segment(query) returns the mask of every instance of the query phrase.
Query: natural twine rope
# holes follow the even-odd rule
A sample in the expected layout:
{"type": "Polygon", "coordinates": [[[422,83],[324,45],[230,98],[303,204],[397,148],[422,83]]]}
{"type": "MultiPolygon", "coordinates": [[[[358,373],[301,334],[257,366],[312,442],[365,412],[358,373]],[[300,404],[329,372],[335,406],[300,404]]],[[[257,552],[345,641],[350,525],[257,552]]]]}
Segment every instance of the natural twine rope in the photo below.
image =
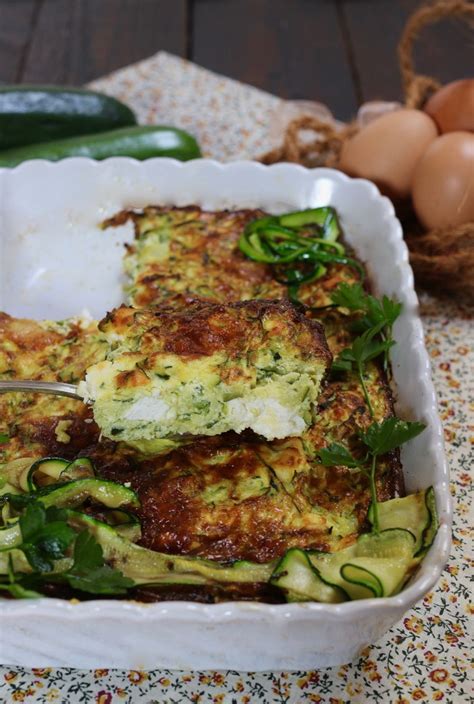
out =
{"type": "Polygon", "coordinates": [[[474,222],[451,228],[438,229],[422,234],[406,233],[406,239],[410,252],[410,261],[417,279],[426,287],[432,289],[438,293],[442,292],[464,298],[468,302],[474,302],[474,222]]]}
{"type": "Polygon", "coordinates": [[[337,165],[341,149],[344,141],[354,135],[358,130],[356,123],[351,123],[338,130],[331,124],[309,115],[304,115],[291,121],[287,127],[282,145],[265,154],[261,159],[262,163],[269,164],[281,161],[292,162],[302,164],[310,168],[318,166],[328,166],[333,167],[337,165]],[[300,137],[302,132],[314,133],[315,137],[304,140],[300,137]]]}
{"type": "Polygon", "coordinates": [[[470,23],[474,22],[474,4],[467,0],[438,0],[432,4],[422,7],[412,14],[406,24],[399,43],[398,50],[399,64],[402,77],[406,106],[410,108],[420,108],[431,94],[439,88],[441,84],[431,77],[416,74],[414,66],[413,51],[414,44],[422,29],[427,26],[447,17],[458,16],[470,23]]]}
{"type": "MultiPolygon", "coordinates": [[[[474,222],[455,227],[432,231],[421,235],[408,232],[406,238],[410,251],[410,260],[415,272],[417,283],[436,290],[461,295],[474,303],[474,222]]],[[[318,166],[337,166],[342,146],[346,140],[355,134],[358,129],[355,121],[338,130],[331,124],[314,117],[304,115],[291,121],[286,130],[282,145],[264,155],[260,160],[267,164],[285,161],[299,163],[311,168],[318,166]],[[310,132],[315,136],[309,137],[310,132]]],[[[423,6],[413,13],[407,22],[399,42],[398,53],[405,97],[405,106],[412,108],[421,108],[431,94],[440,87],[440,83],[431,77],[416,74],[414,66],[413,49],[415,41],[424,27],[447,17],[460,16],[470,24],[474,22],[474,4],[469,0],[435,0],[435,2],[423,6]]]]}

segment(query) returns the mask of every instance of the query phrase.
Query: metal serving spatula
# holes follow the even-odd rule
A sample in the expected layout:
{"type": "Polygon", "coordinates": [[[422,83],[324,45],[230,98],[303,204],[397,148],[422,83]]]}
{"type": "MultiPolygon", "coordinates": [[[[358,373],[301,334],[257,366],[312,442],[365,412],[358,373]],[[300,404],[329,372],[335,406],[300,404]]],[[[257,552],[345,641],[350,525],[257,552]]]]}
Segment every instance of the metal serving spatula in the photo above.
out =
{"type": "MultiPolygon", "coordinates": [[[[84,398],[79,394],[77,385],[60,382],[52,382],[29,380],[14,380],[10,381],[0,381],[0,394],[11,392],[19,392],[42,393],[67,397],[84,402],[84,398]]],[[[193,435],[188,433],[184,433],[178,437],[183,442],[195,439],[193,435]]]]}
{"type": "Polygon", "coordinates": [[[13,380],[11,381],[0,381],[0,394],[10,392],[29,392],[42,393],[63,396],[83,401],[83,397],[78,394],[78,389],[77,385],[60,382],[54,382],[27,380],[13,380]]]}

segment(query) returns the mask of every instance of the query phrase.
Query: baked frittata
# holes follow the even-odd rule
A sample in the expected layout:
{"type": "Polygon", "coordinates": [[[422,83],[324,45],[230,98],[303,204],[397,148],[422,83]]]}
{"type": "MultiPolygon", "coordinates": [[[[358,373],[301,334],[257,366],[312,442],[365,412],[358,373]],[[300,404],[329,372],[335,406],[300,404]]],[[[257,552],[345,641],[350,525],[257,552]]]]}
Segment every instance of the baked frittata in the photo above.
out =
{"type": "MultiPolygon", "coordinates": [[[[259,210],[205,212],[194,205],[186,208],[148,208],[120,213],[104,226],[119,225],[132,218],[135,227],[135,241],[125,252],[126,305],[114,311],[99,326],[93,321],[70,320],[59,322],[19,320],[2,313],[0,316],[0,378],[62,380],[77,384],[87,376],[87,395],[95,401],[95,420],[91,408],[77,401],[39,395],[5,394],[0,397],[3,443],[0,445],[0,462],[11,486],[18,494],[27,479],[34,488],[35,481],[56,481],[67,462],[86,458],[95,469],[95,481],[115,482],[136,495],[135,512],[141,523],[133,544],[156,566],[154,568],[171,572],[151,587],[144,576],[128,594],[143,599],[189,598],[210,601],[240,598],[285,600],[271,577],[277,561],[298,548],[320,554],[352,550],[369,525],[370,483],[366,473],[354,472],[349,466],[327,466],[321,461],[320,450],[338,442],[357,456],[360,453],[360,434],[373,423],[394,416],[386,370],[380,359],[368,361],[363,382],[374,413],[371,415],[356,370],[324,378],[332,356],[334,358],[355,339],[360,315],[331,302],[339,284],[359,282],[358,271],[341,263],[330,263],[321,277],[299,286],[300,308],[288,301],[288,287],[278,280],[271,266],[247,259],[237,245],[245,227],[264,214],[259,210]],[[155,394],[161,397],[152,410],[151,443],[157,434],[172,441],[180,434],[185,413],[191,412],[197,437],[164,455],[132,447],[142,420],[150,421],[148,414],[155,394]],[[50,456],[64,460],[65,465],[48,464],[43,470],[30,469],[33,461],[50,456]],[[252,409],[272,408],[273,417],[252,414],[252,409]],[[186,564],[187,578],[176,578],[179,565],[186,564]],[[151,551],[164,560],[157,568],[151,551]]],[[[375,482],[379,502],[389,502],[405,494],[398,450],[388,452],[380,458],[375,482]]],[[[94,493],[88,494],[84,514],[101,519],[94,493]]],[[[110,548],[110,564],[120,565],[120,546],[110,548]]],[[[69,587],[51,587],[48,593],[75,594],[69,587]]],[[[337,588],[329,600],[340,600],[337,588]]]]}
{"type": "Polygon", "coordinates": [[[306,317],[288,302],[254,300],[230,304],[195,302],[183,308],[155,306],[144,309],[122,306],[111,313],[98,325],[108,345],[106,359],[88,368],[85,381],[81,386],[86,401],[93,403],[94,417],[104,436],[129,443],[148,454],[167,450],[200,435],[213,436],[232,430],[238,433],[249,429],[269,440],[301,435],[311,424],[321,384],[332,360],[321,324],[306,317]]]}

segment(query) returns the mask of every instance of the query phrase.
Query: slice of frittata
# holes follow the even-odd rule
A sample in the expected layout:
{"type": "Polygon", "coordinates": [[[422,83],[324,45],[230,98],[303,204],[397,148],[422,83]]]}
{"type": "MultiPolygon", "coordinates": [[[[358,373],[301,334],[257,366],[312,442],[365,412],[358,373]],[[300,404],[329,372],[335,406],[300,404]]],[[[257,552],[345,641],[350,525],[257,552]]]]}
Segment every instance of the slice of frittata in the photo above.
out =
{"type": "Polygon", "coordinates": [[[222,211],[210,212],[193,205],[183,208],[151,207],[144,208],[142,213],[134,211],[123,211],[105,223],[104,227],[120,225],[129,220],[133,220],[135,231],[135,241],[128,246],[124,262],[128,283],[126,287],[127,303],[137,307],[174,304],[186,306],[189,299],[226,303],[255,299],[277,299],[286,298],[286,287],[276,281],[269,267],[249,260],[239,251],[238,240],[243,230],[250,221],[262,215],[262,211],[254,210],[222,211]]]}
{"type": "Polygon", "coordinates": [[[216,435],[232,430],[239,432],[249,429],[269,440],[300,435],[312,424],[315,403],[332,358],[327,345],[322,326],[306,317],[287,301],[269,301],[259,300],[224,305],[201,302],[190,303],[186,308],[162,307],[139,309],[123,306],[110,313],[99,325],[109,346],[106,360],[91,366],[81,387],[86,401],[92,402],[95,420],[106,437],[139,445],[143,451],[166,449],[179,443],[182,436],[216,435]]]}

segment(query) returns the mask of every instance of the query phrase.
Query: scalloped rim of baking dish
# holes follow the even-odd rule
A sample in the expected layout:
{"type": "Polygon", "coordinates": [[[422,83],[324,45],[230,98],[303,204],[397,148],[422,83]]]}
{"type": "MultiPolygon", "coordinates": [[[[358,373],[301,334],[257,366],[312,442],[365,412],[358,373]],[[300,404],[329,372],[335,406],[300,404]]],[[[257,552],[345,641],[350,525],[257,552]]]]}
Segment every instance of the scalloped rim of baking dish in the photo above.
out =
{"type": "MultiPolygon", "coordinates": [[[[255,162],[236,162],[225,164],[205,159],[182,163],[169,159],[150,159],[145,162],[119,157],[97,162],[81,157],[53,163],[40,160],[25,163],[12,170],[0,169],[0,205],[8,209],[8,196],[23,182],[35,184],[39,198],[49,182],[59,179],[64,183],[80,184],[81,179],[96,178],[98,185],[106,183],[108,196],[116,189],[123,207],[160,203],[177,205],[196,204],[206,209],[233,207],[260,207],[274,212],[333,203],[339,210],[346,235],[360,257],[365,260],[377,292],[396,293],[405,306],[394,333],[404,351],[404,357],[398,362],[395,354],[393,365],[396,393],[404,388],[402,409],[429,424],[421,444],[413,440],[401,458],[411,469],[411,484],[417,488],[415,463],[427,465],[421,454],[428,453],[432,470],[430,483],[434,486],[440,518],[440,527],[435,541],[409,585],[397,596],[348,602],[339,604],[303,603],[273,605],[256,602],[227,602],[209,605],[185,601],[148,604],[119,600],[99,600],[76,603],[48,598],[29,601],[0,600],[0,614],[18,619],[39,616],[75,622],[84,618],[114,618],[135,623],[151,619],[155,623],[169,619],[184,622],[208,623],[259,620],[268,627],[273,622],[311,620],[315,625],[321,621],[340,623],[378,619],[383,613],[400,615],[426,594],[438,580],[450,550],[451,503],[441,424],[430,369],[406,245],[392,203],[371,183],[362,179],[351,179],[335,169],[309,169],[291,164],[264,166],[255,162]],[[378,222],[378,231],[387,255],[384,273],[375,271],[377,255],[385,263],[380,243],[372,238],[363,241],[363,214],[378,222]],[[407,376],[406,389],[400,374],[410,366],[407,376]],[[351,221],[351,203],[355,216],[351,221]],[[342,200],[348,204],[341,208],[342,200]]],[[[109,204],[111,212],[116,208],[112,198],[109,204]]]]}

